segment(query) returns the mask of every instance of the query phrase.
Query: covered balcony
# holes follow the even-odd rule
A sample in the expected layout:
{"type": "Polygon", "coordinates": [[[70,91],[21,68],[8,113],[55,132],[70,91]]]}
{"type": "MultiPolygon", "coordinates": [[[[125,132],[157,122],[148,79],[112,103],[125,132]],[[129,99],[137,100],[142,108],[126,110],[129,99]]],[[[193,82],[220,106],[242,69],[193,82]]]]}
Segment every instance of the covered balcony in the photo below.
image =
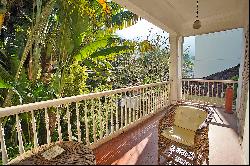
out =
{"type": "MultiPolygon", "coordinates": [[[[30,122],[33,130],[31,140],[25,140],[37,146],[41,145],[43,140],[47,143],[54,141],[70,140],[82,142],[92,148],[96,156],[97,164],[158,164],[158,124],[159,120],[169,109],[171,105],[169,99],[170,85],[168,81],[158,83],[132,87],[72,97],[22,105],[8,108],[1,108],[1,115],[5,117],[15,117],[17,122],[16,130],[18,135],[19,149],[20,155],[29,149],[24,149],[22,133],[29,132],[27,127],[22,129],[19,117],[26,114],[31,116],[30,122]],[[40,120],[45,121],[46,138],[36,130],[36,122],[40,120]],[[43,114],[45,118],[36,119],[35,115],[39,113],[43,114]],[[53,113],[56,113],[56,119],[51,118],[53,113]],[[73,123],[70,119],[76,119],[73,123]]],[[[212,91],[216,91],[217,86],[211,86],[212,92],[207,90],[209,87],[204,83],[209,83],[212,85],[216,85],[212,80],[189,80],[183,79],[183,98],[180,102],[190,102],[198,104],[204,104],[214,111],[214,117],[209,129],[210,164],[243,164],[243,153],[239,141],[239,137],[237,133],[237,119],[236,114],[229,114],[224,112],[224,108],[225,95],[224,95],[226,89],[222,88],[213,95],[212,91]],[[199,91],[195,91],[190,82],[199,86],[199,91]],[[189,86],[186,86],[185,82],[189,82],[189,86]]],[[[223,80],[216,83],[226,86],[238,83],[234,81],[223,80]]],[[[2,155],[8,156],[5,147],[3,144],[2,155]]],[[[2,129],[1,142],[5,142],[3,130],[2,129]]]]}
{"type": "Polygon", "coordinates": [[[11,163],[12,159],[36,147],[58,141],[78,141],[93,149],[97,164],[141,164],[146,165],[151,164],[158,165],[158,123],[165,113],[174,105],[178,103],[187,103],[204,105],[214,112],[212,121],[209,126],[209,158],[210,164],[249,164],[249,132],[248,105],[249,95],[248,91],[249,85],[248,67],[249,61],[248,51],[249,15],[248,0],[205,0],[200,2],[200,19],[202,25],[200,29],[193,29],[192,27],[195,16],[196,1],[188,0],[159,0],[155,1],[145,0],[114,0],[116,2],[142,17],[148,20],[170,33],[170,65],[169,80],[167,81],[100,92],[33,103],[9,107],[0,108],[0,124],[1,158],[2,164],[11,163]],[[198,35],[228,30],[235,28],[244,28],[244,48],[239,81],[225,80],[183,79],[181,73],[183,36],[198,35]],[[233,114],[224,113],[226,92],[228,86],[233,87],[238,96],[234,99],[233,114]],[[5,132],[9,130],[15,130],[17,135],[18,149],[5,146],[10,138],[5,138],[5,132]],[[27,126],[23,126],[21,119],[25,118],[30,122],[27,126]],[[42,131],[37,129],[38,122],[43,125],[42,131]],[[29,138],[22,137],[24,132],[29,133],[29,138]],[[6,128],[6,123],[10,123],[11,128],[6,128]],[[15,122],[7,122],[11,117],[15,122]],[[26,144],[32,146],[24,146],[26,144]]]}

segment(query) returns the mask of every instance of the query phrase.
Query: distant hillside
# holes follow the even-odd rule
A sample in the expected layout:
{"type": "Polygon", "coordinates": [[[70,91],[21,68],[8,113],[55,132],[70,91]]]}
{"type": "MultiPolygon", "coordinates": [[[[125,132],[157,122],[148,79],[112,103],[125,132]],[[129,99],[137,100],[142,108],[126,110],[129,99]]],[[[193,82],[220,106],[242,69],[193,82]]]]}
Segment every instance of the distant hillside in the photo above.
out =
{"type": "Polygon", "coordinates": [[[212,80],[228,80],[235,76],[239,76],[239,70],[240,64],[237,65],[228,69],[224,70],[220,72],[215,73],[206,77],[203,77],[203,79],[212,80]]]}

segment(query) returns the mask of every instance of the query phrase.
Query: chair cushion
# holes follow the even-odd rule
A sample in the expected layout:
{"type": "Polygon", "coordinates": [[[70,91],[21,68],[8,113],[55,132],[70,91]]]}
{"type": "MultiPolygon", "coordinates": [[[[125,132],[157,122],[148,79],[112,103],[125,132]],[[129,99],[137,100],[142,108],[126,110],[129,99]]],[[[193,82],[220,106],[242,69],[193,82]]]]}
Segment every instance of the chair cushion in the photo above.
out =
{"type": "Polygon", "coordinates": [[[205,120],[207,116],[207,112],[199,108],[190,106],[179,106],[178,108],[177,106],[176,113],[174,123],[174,125],[182,128],[194,131],[196,131],[199,127],[205,120]]]}
{"type": "Polygon", "coordinates": [[[195,133],[194,131],[184,129],[177,126],[172,126],[174,127],[168,128],[162,131],[161,135],[164,136],[164,137],[177,142],[190,146],[193,146],[194,145],[194,141],[195,133]]]}

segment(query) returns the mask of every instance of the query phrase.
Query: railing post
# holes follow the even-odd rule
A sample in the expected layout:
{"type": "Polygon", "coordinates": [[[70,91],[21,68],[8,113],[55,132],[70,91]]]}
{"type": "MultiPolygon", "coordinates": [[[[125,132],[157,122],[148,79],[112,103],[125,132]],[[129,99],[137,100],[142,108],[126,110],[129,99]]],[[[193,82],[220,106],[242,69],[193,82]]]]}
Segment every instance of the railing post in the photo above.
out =
{"type": "Polygon", "coordinates": [[[134,90],[131,91],[133,95],[132,96],[132,100],[133,98],[132,102],[133,116],[133,120],[130,121],[134,122],[136,118],[136,102],[137,102],[134,90]]]}
{"type": "Polygon", "coordinates": [[[76,101],[76,108],[77,122],[77,130],[78,142],[81,142],[81,135],[80,122],[80,118],[78,104],[76,101]]]}
{"type": "Polygon", "coordinates": [[[185,100],[186,98],[186,81],[183,81],[182,79],[182,88],[183,92],[182,96],[182,100],[185,100]]]}
{"type": "Polygon", "coordinates": [[[145,88],[142,88],[142,94],[143,92],[142,96],[143,94],[142,101],[143,101],[142,104],[142,115],[139,116],[141,117],[146,115],[146,109],[147,103],[146,105],[147,100],[144,99],[146,99],[145,96],[145,88]]]}
{"type": "Polygon", "coordinates": [[[107,98],[109,97],[105,96],[105,107],[104,105],[105,109],[104,108],[105,112],[105,124],[106,132],[105,136],[108,136],[109,134],[109,125],[108,127],[109,121],[109,108],[108,104],[109,104],[107,100],[109,100],[107,98]]]}
{"type": "Polygon", "coordinates": [[[193,98],[194,96],[193,101],[196,102],[197,102],[197,81],[194,86],[194,95],[193,98]]]}
{"type": "Polygon", "coordinates": [[[8,157],[5,143],[4,134],[4,129],[2,125],[2,118],[0,118],[0,137],[1,147],[2,159],[2,163],[3,165],[7,164],[8,160],[8,157]]]}
{"type": "MultiPolygon", "coordinates": [[[[114,114],[113,116],[114,112],[112,104],[111,106],[110,110],[111,108],[110,112],[111,116],[110,114],[111,118],[110,119],[111,125],[111,133],[115,132],[114,131],[114,114]]],[[[114,102],[114,100],[112,96],[111,97],[111,104],[115,103],[114,102]]],[[[93,125],[94,125],[94,124],[93,123],[93,125]]]]}
{"type": "Polygon", "coordinates": [[[148,113],[152,113],[154,108],[154,104],[153,95],[153,87],[150,87],[150,112],[148,113]]]}
{"type": "Polygon", "coordinates": [[[68,130],[68,135],[69,141],[72,141],[72,136],[71,125],[70,120],[71,114],[69,109],[69,105],[68,103],[66,107],[67,109],[67,114],[66,112],[67,116],[68,130]]]}
{"type": "Polygon", "coordinates": [[[153,113],[155,109],[155,92],[154,87],[150,87],[152,88],[152,108],[151,113],[153,113]]]}
{"type": "Polygon", "coordinates": [[[19,115],[17,114],[16,114],[16,128],[18,135],[19,149],[19,151],[20,155],[24,153],[24,149],[22,137],[22,131],[21,124],[19,119],[19,115]]]}
{"type": "Polygon", "coordinates": [[[89,134],[88,118],[87,115],[88,117],[88,108],[87,101],[85,101],[84,112],[85,125],[85,129],[86,139],[85,141],[88,146],[90,145],[89,134]]]}
{"type": "Polygon", "coordinates": [[[128,124],[131,124],[132,119],[131,121],[132,115],[132,110],[131,106],[132,104],[132,100],[131,95],[132,97],[132,91],[129,91],[128,98],[129,96],[129,106],[128,104],[129,108],[128,107],[129,111],[128,113],[129,113],[128,117],[129,115],[129,120],[128,124]]]}
{"type": "MultiPolygon", "coordinates": [[[[121,115],[120,120],[120,128],[123,128],[124,126],[123,122],[124,124],[124,108],[125,106],[121,104],[120,109],[121,107],[120,112],[121,115]]],[[[121,103],[123,101],[122,92],[121,94],[121,103]]]]}
{"type": "Polygon", "coordinates": [[[137,97],[136,102],[137,100],[137,106],[136,111],[137,109],[136,120],[138,120],[139,119],[141,110],[142,110],[141,105],[142,98],[141,95],[141,89],[137,89],[137,97]]]}
{"type": "Polygon", "coordinates": [[[115,106],[116,112],[116,124],[115,131],[118,131],[119,129],[119,121],[118,117],[119,119],[118,112],[118,94],[116,94],[115,97],[115,104],[116,108],[115,106]]]}
{"type": "Polygon", "coordinates": [[[57,118],[58,132],[59,141],[61,142],[62,140],[62,134],[61,130],[60,117],[60,112],[59,107],[61,106],[58,106],[57,109],[57,113],[56,114],[57,118]]]}
{"type": "Polygon", "coordinates": [[[91,107],[92,121],[93,137],[95,143],[97,141],[96,134],[96,117],[94,105],[94,99],[91,99],[91,107]]]}
{"type": "Polygon", "coordinates": [[[99,120],[100,128],[100,139],[104,138],[103,137],[103,121],[102,116],[103,114],[102,109],[103,111],[102,106],[101,98],[99,96],[98,100],[98,104],[99,102],[98,107],[99,108],[98,111],[99,120]]]}
{"type": "Polygon", "coordinates": [[[169,101],[168,96],[168,85],[164,85],[164,107],[168,105],[168,99],[169,101]]]}
{"type": "Polygon", "coordinates": [[[211,104],[214,105],[214,84],[216,83],[212,82],[212,96],[211,101],[212,99],[211,104]]]}
{"type": "Polygon", "coordinates": [[[47,108],[45,108],[45,118],[46,128],[47,140],[47,144],[50,144],[51,142],[50,132],[49,125],[49,117],[47,108]]]}
{"type": "Polygon", "coordinates": [[[31,112],[32,120],[31,119],[32,124],[33,138],[34,143],[34,147],[37,147],[38,146],[38,142],[36,128],[36,121],[33,109],[31,112]]]}
{"type": "Polygon", "coordinates": [[[125,126],[127,126],[128,122],[128,118],[127,105],[128,101],[127,103],[128,96],[127,98],[126,92],[123,94],[125,94],[125,98],[124,96],[125,102],[125,109],[124,107],[125,111],[125,126]]]}

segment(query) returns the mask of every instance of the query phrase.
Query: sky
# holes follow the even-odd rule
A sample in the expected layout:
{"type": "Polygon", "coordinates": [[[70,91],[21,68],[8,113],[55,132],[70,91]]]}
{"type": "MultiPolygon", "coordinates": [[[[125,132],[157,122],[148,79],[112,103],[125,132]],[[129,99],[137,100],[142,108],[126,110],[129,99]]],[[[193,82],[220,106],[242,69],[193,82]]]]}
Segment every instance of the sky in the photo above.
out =
{"type": "MultiPolygon", "coordinates": [[[[150,37],[154,37],[157,33],[158,34],[166,35],[168,38],[169,34],[151,23],[144,19],[143,19],[139,21],[134,25],[124,29],[116,31],[116,34],[121,37],[125,39],[132,40],[137,40],[141,41],[146,39],[149,34],[149,30],[151,29],[151,33],[150,37]]],[[[183,49],[185,50],[186,48],[190,46],[189,51],[191,56],[195,56],[195,37],[193,36],[189,37],[184,37],[183,49]]]]}

